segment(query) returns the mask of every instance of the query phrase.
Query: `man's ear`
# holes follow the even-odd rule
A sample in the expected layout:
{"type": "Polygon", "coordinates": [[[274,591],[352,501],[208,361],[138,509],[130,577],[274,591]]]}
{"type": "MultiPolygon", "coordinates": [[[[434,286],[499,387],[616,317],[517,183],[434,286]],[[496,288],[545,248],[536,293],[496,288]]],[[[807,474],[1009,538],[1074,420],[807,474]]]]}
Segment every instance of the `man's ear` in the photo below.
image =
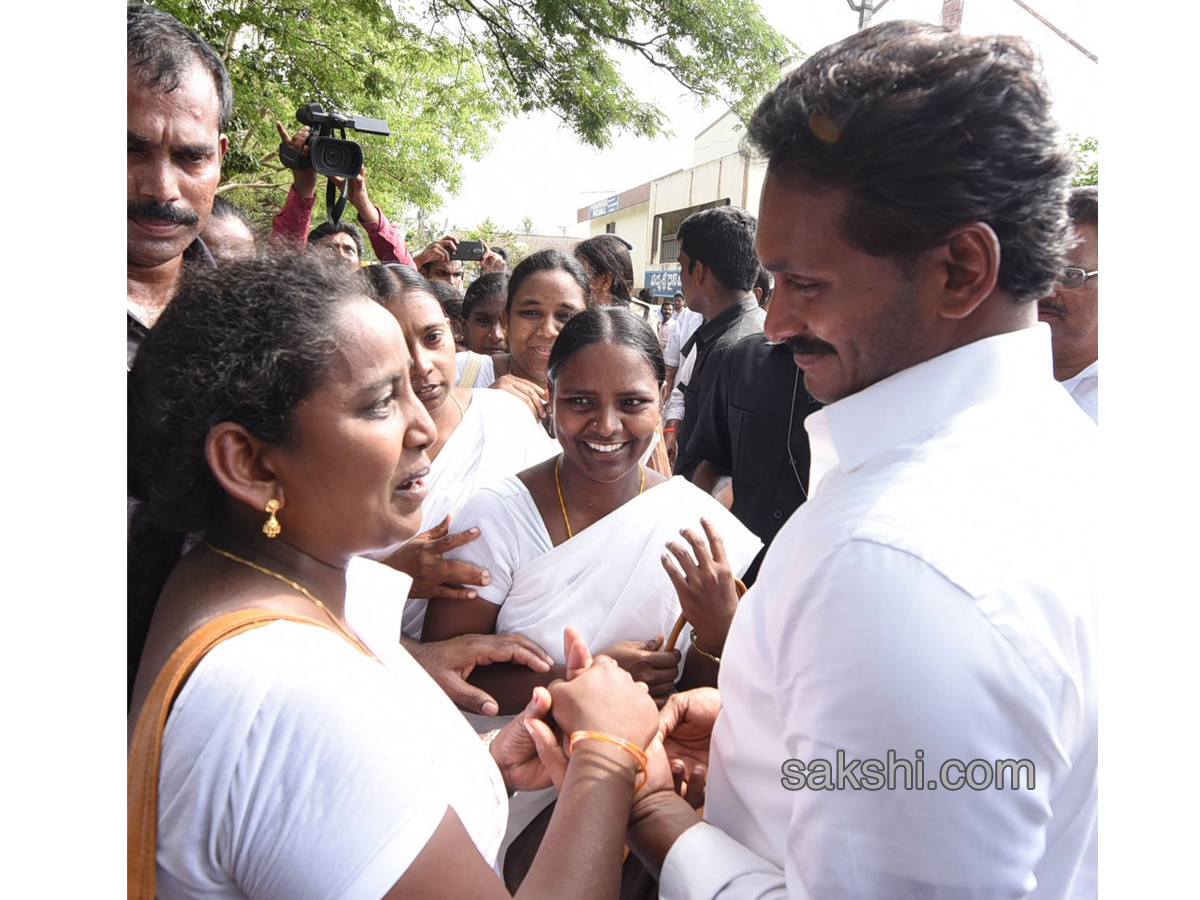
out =
{"type": "Polygon", "coordinates": [[[999,240],[990,226],[982,222],[974,222],[952,231],[942,245],[930,251],[935,264],[935,275],[940,293],[939,314],[944,318],[958,320],[967,318],[976,310],[981,302],[993,293],[996,287],[1001,256],[999,240]]]}
{"type": "Polygon", "coordinates": [[[270,499],[278,500],[281,510],[286,504],[286,497],[268,460],[264,459],[264,450],[273,446],[252,435],[244,426],[230,422],[220,422],[210,429],[205,446],[206,459],[215,478],[226,493],[256,510],[262,510],[270,499]]]}
{"type": "Polygon", "coordinates": [[[660,387],[659,407],[660,411],[664,409],[673,387],[670,383],[664,382],[660,387]]]}
{"type": "Polygon", "coordinates": [[[218,146],[219,154],[219,161],[223,163],[223,160],[226,154],[228,146],[228,139],[226,134],[222,133],[219,136],[218,146]]]}

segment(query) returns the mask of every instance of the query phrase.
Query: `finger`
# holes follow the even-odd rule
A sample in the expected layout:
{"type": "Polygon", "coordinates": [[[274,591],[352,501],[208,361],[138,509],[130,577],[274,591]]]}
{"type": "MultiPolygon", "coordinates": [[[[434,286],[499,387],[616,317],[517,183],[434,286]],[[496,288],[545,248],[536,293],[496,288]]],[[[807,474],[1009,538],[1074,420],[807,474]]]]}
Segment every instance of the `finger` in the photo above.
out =
{"type": "Polygon", "coordinates": [[[727,560],[726,553],[723,541],[713,524],[707,518],[701,517],[701,524],[710,544],[712,560],[719,565],[727,565],[727,560]]]}
{"type": "Polygon", "coordinates": [[[498,704],[490,694],[468,683],[456,674],[449,674],[443,687],[450,698],[459,706],[472,712],[480,713],[487,716],[495,716],[499,714],[498,704]]]}
{"type": "Polygon", "coordinates": [[[462,586],[461,584],[441,583],[435,585],[428,591],[429,599],[439,599],[467,601],[476,599],[478,595],[474,589],[462,586]]]}
{"type": "Polygon", "coordinates": [[[564,657],[566,661],[567,679],[571,679],[587,669],[593,664],[593,657],[586,643],[574,627],[569,626],[564,629],[564,657]]]}
{"type": "Polygon", "coordinates": [[[685,577],[671,560],[670,556],[664,553],[661,558],[662,565],[678,594],[682,594],[688,592],[688,585],[685,577]]]}
{"type": "Polygon", "coordinates": [[[474,541],[480,534],[480,529],[473,527],[463,531],[449,534],[444,537],[440,538],[436,549],[438,553],[443,553],[474,541]]]}
{"type": "Polygon", "coordinates": [[[687,779],[687,786],[685,798],[694,809],[698,809],[704,805],[707,774],[707,766],[696,764],[687,779]]]}
{"type": "Polygon", "coordinates": [[[414,540],[432,541],[439,540],[448,534],[450,519],[448,514],[443,521],[435,526],[418,535],[414,540]]]}
{"type": "Polygon", "coordinates": [[[513,662],[543,673],[549,671],[554,660],[538,645],[523,635],[508,633],[494,636],[485,636],[491,645],[482,662],[513,662]]]}
{"type": "Polygon", "coordinates": [[[556,787],[560,787],[566,774],[568,760],[551,728],[542,719],[525,719],[523,724],[533,740],[539,759],[556,787]]]}
{"type": "Polygon", "coordinates": [[[696,564],[690,555],[680,545],[673,542],[668,542],[666,548],[672,555],[678,563],[686,580],[691,581],[697,577],[699,573],[696,564]]]}
{"type": "Polygon", "coordinates": [[[664,637],[661,633],[654,638],[639,643],[642,650],[649,651],[657,651],[662,645],[664,637]]]}
{"type": "Polygon", "coordinates": [[[280,120],[276,120],[275,124],[282,141],[285,143],[291,143],[291,137],[288,133],[285,127],[280,120]]]}
{"type": "Polygon", "coordinates": [[[486,586],[490,584],[490,574],[487,570],[464,561],[439,558],[429,564],[432,571],[431,579],[450,585],[463,585],[486,586]]]}
{"type": "Polygon", "coordinates": [[[641,657],[642,662],[654,669],[672,670],[676,668],[681,658],[681,652],[677,650],[666,651],[648,652],[641,657]]]}
{"type": "Polygon", "coordinates": [[[700,568],[710,566],[712,562],[712,558],[707,545],[695,531],[691,529],[682,529],[681,534],[691,547],[700,568]]]}

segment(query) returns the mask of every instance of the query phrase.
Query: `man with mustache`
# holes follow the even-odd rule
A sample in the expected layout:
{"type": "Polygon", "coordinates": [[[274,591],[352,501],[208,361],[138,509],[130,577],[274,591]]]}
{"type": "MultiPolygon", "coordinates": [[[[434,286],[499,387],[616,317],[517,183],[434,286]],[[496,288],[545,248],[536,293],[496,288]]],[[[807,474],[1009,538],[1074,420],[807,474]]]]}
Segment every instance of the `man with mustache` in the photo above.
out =
{"type": "MultiPolygon", "coordinates": [[[[919,22],[891,21],[863,30],[812,55],[762,100],[746,128],[748,144],[768,162],[754,248],[775,282],[763,334],[790,350],[809,394],[826,405],[805,419],[812,455],[808,498],[774,538],[755,583],[740,601],[723,646],[704,648],[720,662],[719,691],[676,693],[662,710],[665,746],[690,797],[660,791],[635,801],[628,844],[660,879],[660,897],[678,898],[1095,898],[1097,890],[1097,732],[1096,613],[1099,500],[1096,431],[1053,378],[1050,329],[1037,321],[1037,305],[1063,271],[1069,244],[1066,205],[1073,162],[1056,124],[1038,56],[1020,37],[972,36],[919,22]],[[688,807],[704,799],[704,821],[688,807]]],[[[712,566],[700,540],[691,540],[699,556],[674,578],[705,584],[712,566]]]]}
{"type": "Polygon", "coordinates": [[[1076,402],[1094,421],[1098,420],[1098,222],[1098,186],[1083,186],[1073,189],[1067,208],[1071,221],[1074,244],[1067,257],[1067,265],[1051,294],[1039,302],[1039,320],[1048,323],[1051,329],[1055,376],[1076,402]]]}
{"type": "Polygon", "coordinates": [[[210,214],[227,146],[225,131],[233,110],[233,88],[221,59],[203,39],[168,14],[143,3],[127,6],[127,364],[131,364],[142,338],[168,304],[176,288],[185,262],[203,265],[216,264],[199,235],[210,214]]]}

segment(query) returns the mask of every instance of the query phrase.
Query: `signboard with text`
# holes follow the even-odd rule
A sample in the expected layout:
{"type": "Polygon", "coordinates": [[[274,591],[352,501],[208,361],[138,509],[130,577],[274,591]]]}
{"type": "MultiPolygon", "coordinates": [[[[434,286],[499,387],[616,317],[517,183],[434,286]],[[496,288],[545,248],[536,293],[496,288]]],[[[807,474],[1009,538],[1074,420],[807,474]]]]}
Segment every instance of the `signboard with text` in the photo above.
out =
{"type": "Polygon", "coordinates": [[[590,204],[588,214],[589,219],[591,219],[613,213],[617,211],[619,207],[619,199],[618,195],[613,195],[605,199],[590,204]]]}
{"type": "Polygon", "coordinates": [[[644,275],[645,281],[644,286],[650,290],[655,297],[663,297],[670,298],[681,289],[680,268],[666,270],[650,271],[645,271],[644,275]]]}

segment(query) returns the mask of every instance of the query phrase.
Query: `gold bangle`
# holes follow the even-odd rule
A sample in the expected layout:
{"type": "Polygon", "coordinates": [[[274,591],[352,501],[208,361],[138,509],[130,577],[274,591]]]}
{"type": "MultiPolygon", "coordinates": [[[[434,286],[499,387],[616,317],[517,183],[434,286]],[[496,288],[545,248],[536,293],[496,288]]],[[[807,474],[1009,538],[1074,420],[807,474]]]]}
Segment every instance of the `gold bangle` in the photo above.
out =
{"type": "Polygon", "coordinates": [[[722,662],[720,657],[710,653],[699,646],[694,628],[690,635],[691,646],[698,652],[718,665],[722,662]]]}
{"type": "Polygon", "coordinates": [[[640,778],[635,780],[634,793],[646,784],[648,777],[648,759],[643,749],[623,738],[603,732],[586,730],[580,730],[571,733],[568,748],[568,756],[570,756],[578,742],[584,740],[597,740],[617,746],[633,756],[637,764],[637,773],[640,778]]]}

